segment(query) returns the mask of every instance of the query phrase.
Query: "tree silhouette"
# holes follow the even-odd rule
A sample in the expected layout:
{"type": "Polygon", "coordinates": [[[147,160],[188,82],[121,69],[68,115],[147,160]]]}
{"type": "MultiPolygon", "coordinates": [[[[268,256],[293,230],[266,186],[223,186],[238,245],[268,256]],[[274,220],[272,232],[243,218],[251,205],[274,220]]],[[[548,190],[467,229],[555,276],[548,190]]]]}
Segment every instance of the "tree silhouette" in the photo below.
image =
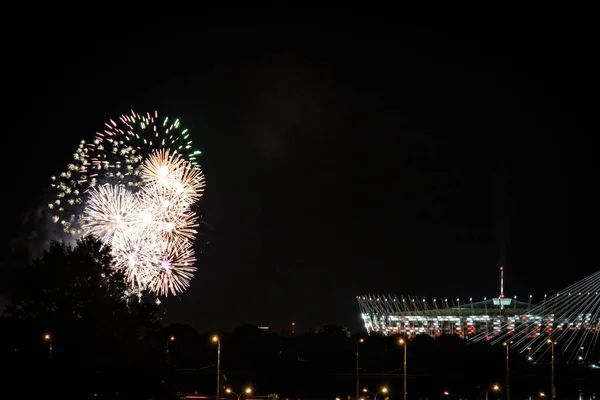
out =
{"type": "Polygon", "coordinates": [[[158,307],[152,302],[129,295],[128,286],[122,273],[113,269],[113,260],[110,249],[91,236],[80,238],[73,247],[61,242],[53,242],[40,258],[25,266],[17,269],[17,274],[11,294],[12,299],[5,312],[11,336],[8,341],[14,347],[25,349],[31,354],[24,358],[21,351],[19,360],[37,358],[46,353],[46,346],[41,339],[46,333],[52,335],[54,363],[82,362],[86,365],[130,367],[144,362],[144,336],[159,328],[158,307]]]}

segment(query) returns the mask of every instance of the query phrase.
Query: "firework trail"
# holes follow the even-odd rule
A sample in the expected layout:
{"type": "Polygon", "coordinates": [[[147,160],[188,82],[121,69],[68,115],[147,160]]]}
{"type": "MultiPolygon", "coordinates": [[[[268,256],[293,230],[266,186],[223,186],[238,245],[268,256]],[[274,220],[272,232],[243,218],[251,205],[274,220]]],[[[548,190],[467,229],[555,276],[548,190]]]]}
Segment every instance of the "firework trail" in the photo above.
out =
{"type": "Polygon", "coordinates": [[[48,206],[55,212],[53,221],[61,224],[64,231],[74,236],[90,234],[111,248],[115,261],[114,268],[123,271],[132,293],[151,292],[159,296],[175,295],[186,290],[196,270],[193,244],[197,233],[198,217],[195,207],[204,192],[205,178],[196,160],[199,151],[192,151],[187,129],[179,131],[179,120],[172,123],[166,118],[158,125],[158,113],[142,115],[133,113],[119,117],[119,124],[111,120],[104,132],[98,133],[92,143],[81,142],[74,156],[74,162],[68,165],[66,171],[52,178],[52,187],[57,191],[56,199],[48,206]]]}

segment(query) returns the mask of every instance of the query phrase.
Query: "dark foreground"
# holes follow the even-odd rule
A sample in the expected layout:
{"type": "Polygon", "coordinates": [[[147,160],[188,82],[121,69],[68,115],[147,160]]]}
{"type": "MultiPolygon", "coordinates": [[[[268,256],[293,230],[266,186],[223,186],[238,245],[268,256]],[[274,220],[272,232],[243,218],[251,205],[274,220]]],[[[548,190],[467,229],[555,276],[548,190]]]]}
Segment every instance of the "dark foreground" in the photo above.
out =
{"type": "MultiPolygon", "coordinates": [[[[209,369],[200,370],[186,369],[159,372],[118,370],[103,371],[78,368],[53,367],[49,364],[38,364],[12,371],[4,376],[7,380],[1,385],[8,398],[24,397],[31,398],[96,399],[171,399],[186,397],[177,392],[190,394],[197,392],[199,398],[214,398],[216,387],[216,372],[209,369]]],[[[300,399],[329,399],[354,397],[356,388],[356,375],[349,373],[318,373],[286,371],[275,369],[268,371],[226,371],[224,386],[239,392],[247,385],[251,385],[254,391],[252,399],[276,394],[279,398],[300,399]]],[[[485,395],[484,385],[477,379],[481,371],[490,367],[483,364],[464,369],[452,368],[449,361],[436,375],[422,374],[407,374],[408,399],[483,399],[485,395]],[[446,390],[450,395],[443,395],[446,390]]],[[[600,393],[600,369],[574,365],[557,368],[556,382],[558,399],[578,399],[581,393],[582,399],[592,399],[600,393]]],[[[511,378],[511,399],[541,399],[540,392],[544,392],[549,399],[551,391],[551,373],[547,365],[533,365],[528,369],[513,372],[511,378]]],[[[403,377],[401,373],[364,374],[360,379],[360,386],[374,392],[385,386],[389,391],[387,396],[391,399],[402,399],[403,377]]],[[[489,400],[506,399],[505,391],[489,392],[489,400]]],[[[494,382],[505,387],[502,377],[494,382]]],[[[380,393],[379,400],[387,397],[380,393]]]]}

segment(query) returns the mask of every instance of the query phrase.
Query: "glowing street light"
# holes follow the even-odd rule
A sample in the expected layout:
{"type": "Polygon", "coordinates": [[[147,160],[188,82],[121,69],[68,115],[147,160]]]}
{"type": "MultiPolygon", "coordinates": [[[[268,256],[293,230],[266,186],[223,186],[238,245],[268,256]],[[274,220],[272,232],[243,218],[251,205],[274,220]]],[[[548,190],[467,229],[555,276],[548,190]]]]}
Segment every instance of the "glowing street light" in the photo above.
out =
{"type": "Polygon", "coordinates": [[[238,394],[230,389],[230,388],[225,389],[225,392],[228,394],[232,394],[236,396],[237,398],[237,400],[240,400],[241,396],[245,394],[248,395],[252,393],[252,389],[249,387],[248,387],[242,392],[241,392],[238,394]]]}
{"type": "Polygon", "coordinates": [[[52,359],[53,346],[52,342],[52,338],[50,334],[49,333],[45,333],[47,334],[44,334],[44,341],[48,342],[49,344],[49,358],[52,359]]]}
{"type": "Polygon", "coordinates": [[[170,360],[170,342],[172,342],[176,340],[175,336],[170,336],[167,341],[166,346],[166,358],[167,364],[170,360]]]}
{"type": "Polygon", "coordinates": [[[492,390],[496,391],[500,390],[500,387],[497,385],[492,386],[490,389],[489,389],[485,391],[485,400],[488,400],[488,395],[491,389],[492,390]]]}
{"type": "Polygon", "coordinates": [[[355,399],[358,400],[359,398],[359,349],[359,345],[360,343],[364,343],[364,339],[363,338],[359,338],[356,343],[356,395],[355,399]]]}
{"type": "Polygon", "coordinates": [[[407,400],[407,344],[405,340],[403,339],[399,339],[399,344],[403,345],[404,349],[403,371],[403,400],[407,400]]]}
{"type": "Polygon", "coordinates": [[[454,394],[449,392],[450,391],[445,391],[444,390],[443,395],[448,397],[450,398],[455,397],[459,399],[460,400],[463,398],[461,395],[454,394]]]}
{"type": "Polygon", "coordinates": [[[374,400],[376,400],[378,395],[382,393],[386,394],[387,392],[388,394],[388,388],[384,386],[376,393],[370,391],[366,388],[363,389],[363,392],[368,393],[370,393],[374,395],[374,400]]]}
{"type": "Polygon", "coordinates": [[[220,370],[221,348],[221,343],[220,339],[218,335],[214,335],[212,338],[212,341],[217,343],[217,392],[216,390],[217,399],[221,399],[220,374],[220,370]]]}

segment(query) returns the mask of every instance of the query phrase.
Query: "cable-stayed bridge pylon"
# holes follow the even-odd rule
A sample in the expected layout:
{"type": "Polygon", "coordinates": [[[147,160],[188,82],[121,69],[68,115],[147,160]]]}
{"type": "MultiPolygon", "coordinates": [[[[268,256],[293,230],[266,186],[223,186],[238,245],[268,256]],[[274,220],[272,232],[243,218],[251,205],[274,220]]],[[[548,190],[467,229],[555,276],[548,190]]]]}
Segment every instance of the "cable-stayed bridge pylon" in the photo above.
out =
{"type": "Polygon", "coordinates": [[[505,344],[527,355],[531,360],[536,360],[551,352],[550,343],[554,343],[557,354],[566,362],[580,362],[589,358],[597,344],[600,333],[600,270],[552,295],[545,295],[542,301],[534,304],[531,294],[527,302],[517,300],[516,296],[506,299],[503,292],[497,297],[475,301],[471,298],[431,298],[385,294],[371,294],[356,296],[367,333],[386,335],[397,334],[409,337],[420,334],[439,336],[443,334],[454,334],[472,342],[487,341],[493,344],[505,344]]]}
{"type": "Polygon", "coordinates": [[[517,349],[521,353],[527,352],[528,356],[534,359],[552,351],[548,343],[555,343],[557,352],[567,357],[568,361],[585,360],[594,349],[597,344],[600,331],[600,271],[598,271],[552,295],[544,295],[543,301],[528,309],[523,314],[514,316],[521,321],[518,325],[507,321],[499,326],[495,332],[481,332],[469,339],[473,341],[490,340],[492,344],[502,343],[517,349]]]}

